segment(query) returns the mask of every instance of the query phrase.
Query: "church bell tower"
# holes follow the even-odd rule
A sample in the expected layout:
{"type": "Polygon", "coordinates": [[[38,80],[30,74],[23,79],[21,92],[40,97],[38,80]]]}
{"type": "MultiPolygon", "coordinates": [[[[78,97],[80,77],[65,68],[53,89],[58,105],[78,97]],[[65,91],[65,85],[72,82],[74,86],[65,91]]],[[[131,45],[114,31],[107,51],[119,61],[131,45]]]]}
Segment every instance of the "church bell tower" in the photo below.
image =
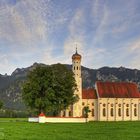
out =
{"type": "Polygon", "coordinates": [[[77,90],[75,90],[74,94],[77,95],[78,95],[79,99],[79,101],[74,104],[73,107],[73,117],[81,117],[82,115],[82,110],[81,112],[82,108],[82,85],[81,70],[81,58],[82,58],[80,54],[78,54],[77,49],[76,47],[76,51],[75,54],[72,55],[72,70],[74,74],[75,79],[77,86],[77,90]]]}

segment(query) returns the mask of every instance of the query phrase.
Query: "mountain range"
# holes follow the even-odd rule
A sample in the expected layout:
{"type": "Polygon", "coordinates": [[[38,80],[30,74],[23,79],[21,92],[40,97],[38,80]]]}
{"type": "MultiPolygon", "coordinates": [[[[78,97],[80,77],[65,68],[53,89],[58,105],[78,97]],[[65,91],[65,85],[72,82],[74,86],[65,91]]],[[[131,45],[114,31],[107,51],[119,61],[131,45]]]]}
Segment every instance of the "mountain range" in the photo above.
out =
{"type": "MultiPolygon", "coordinates": [[[[38,65],[43,65],[45,64],[35,63],[31,66],[26,68],[18,68],[10,75],[1,75],[0,73],[0,101],[1,99],[4,103],[4,107],[9,109],[18,110],[25,110],[26,108],[22,100],[21,93],[22,83],[26,80],[27,74],[27,73],[33,69],[38,65]]],[[[97,69],[92,69],[82,66],[82,80],[83,88],[93,88],[97,80],[104,81],[113,81],[111,82],[122,81],[133,82],[137,83],[137,84],[140,90],[140,70],[136,69],[131,69],[123,67],[117,67],[119,68],[111,67],[104,67],[97,69]]],[[[65,64],[70,70],[72,66],[70,65],[65,64]]]]}

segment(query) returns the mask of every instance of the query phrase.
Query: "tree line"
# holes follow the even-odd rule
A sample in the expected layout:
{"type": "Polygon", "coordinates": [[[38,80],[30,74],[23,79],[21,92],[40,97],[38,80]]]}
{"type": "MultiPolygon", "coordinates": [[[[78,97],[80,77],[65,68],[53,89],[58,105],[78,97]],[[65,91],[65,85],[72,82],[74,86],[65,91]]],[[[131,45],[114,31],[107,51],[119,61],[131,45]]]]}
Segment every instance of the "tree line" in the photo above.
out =
{"type": "MultiPolygon", "coordinates": [[[[66,109],[71,105],[78,101],[79,97],[73,93],[76,89],[77,91],[77,87],[73,72],[71,70],[67,69],[67,67],[61,64],[55,64],[50,66],[43,65],[39,65],[28,73],[26,81],[23,83],[22,88],[22,98],[27,107],[27,111],[20,111],[8,109],[1,109],[3,107],[3,103],[1,100],[0,103],[0,117],[15,117],[13,118],[20,117],[37,116],[42,112],[46,114],[51,116],[59,116],[61,111],[66,109]]],[[[90,112],[89,107],[85,107],[84,110],[85,117],[88,118],[88,113],[90,112]]]]}

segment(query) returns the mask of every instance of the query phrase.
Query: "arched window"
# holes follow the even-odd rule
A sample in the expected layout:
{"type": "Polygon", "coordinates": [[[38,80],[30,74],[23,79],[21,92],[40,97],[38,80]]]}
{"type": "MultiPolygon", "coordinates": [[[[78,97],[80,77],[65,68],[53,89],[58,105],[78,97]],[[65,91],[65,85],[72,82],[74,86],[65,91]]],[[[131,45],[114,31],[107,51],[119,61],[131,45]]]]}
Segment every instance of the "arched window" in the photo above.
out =
{"type": "Polygon", "coordinates": [[[78,67],[77,65],[77,69],[78,71],[78,67]]]}
{"type": "Polygon", "coordinates": [[[129,109],[127,107],[126,112],[126,116],[129,116],[129,109]]]}
{"type": "Polygon", "coordinates": [[[65,117],[66,113],[67,112],[63,111],[63,117],[65,117]]]}
{"type": "Polygon", "coordinates": [[[75,71],[75,67],[74,65],[74,69],[75,71]]]}
{"type": "Polygon", "coordinates": [[[94,116],[94,109],[92,109],[92,116],[94,116]]]}
{"type": "Polygon", "coordinates": [[[134,116],[137,116],[137,110],[138,109],[134,108],[134,116]]]}
{"type": "Polygon", "coordinates": [[[73,116],[72,115],[72,112],[70,110],[69,112],[69,117],[73,116]]]}
{"type": "Polygon", "coordinates": [[[113,108],[111,108],[110,112],[111,116],[114,116],[113,108]]]}
{"type": "Polygon", "coordinates": [[[121,114],[121,108],[119,108],[118,111],[118,115],[120,118],[121,114]]]}
{"type": "Polygon", "coordinates": [[[107,109],[103,108],[103,115],[105,118],[106,114],[106,110],[107,109]]]}

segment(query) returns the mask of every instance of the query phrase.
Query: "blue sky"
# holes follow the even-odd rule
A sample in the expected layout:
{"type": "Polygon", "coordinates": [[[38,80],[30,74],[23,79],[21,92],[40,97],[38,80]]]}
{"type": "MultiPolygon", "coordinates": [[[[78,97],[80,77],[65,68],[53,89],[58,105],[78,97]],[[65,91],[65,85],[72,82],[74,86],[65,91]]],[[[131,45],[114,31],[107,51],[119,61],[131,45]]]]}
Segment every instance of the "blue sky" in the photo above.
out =
{"type": "Polygon", "coordinates": [[[71,64],[71,56],[75,51],[75,44],[77,44],[79,53],[82,54],[82,65],[95,69],[105,66],[116,67],[124,66],[124,67],[140,69],[140,0],[70,0],[0,0],[0,73],[3,74],[7,73],[10,74],[18,67],[20,68],[29,66],[36,62],[48,64],[57,63],[64,63],[71,64]]]}

